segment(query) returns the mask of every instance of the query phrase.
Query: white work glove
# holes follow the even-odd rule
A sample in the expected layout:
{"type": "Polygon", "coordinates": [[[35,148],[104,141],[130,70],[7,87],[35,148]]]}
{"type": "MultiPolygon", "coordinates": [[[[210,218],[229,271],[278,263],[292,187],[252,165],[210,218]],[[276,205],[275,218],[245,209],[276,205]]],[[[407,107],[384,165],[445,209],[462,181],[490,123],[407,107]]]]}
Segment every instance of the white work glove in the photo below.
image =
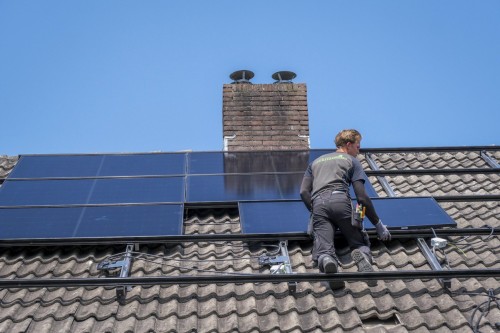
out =
{"type": "Polygon", "coordinates": [[[387,241],[391,240],[391,235],[387,228],[382,222],[380,219],[379,222],[375,225],[377,233],[378,239],[383,241],[387,241]]]}

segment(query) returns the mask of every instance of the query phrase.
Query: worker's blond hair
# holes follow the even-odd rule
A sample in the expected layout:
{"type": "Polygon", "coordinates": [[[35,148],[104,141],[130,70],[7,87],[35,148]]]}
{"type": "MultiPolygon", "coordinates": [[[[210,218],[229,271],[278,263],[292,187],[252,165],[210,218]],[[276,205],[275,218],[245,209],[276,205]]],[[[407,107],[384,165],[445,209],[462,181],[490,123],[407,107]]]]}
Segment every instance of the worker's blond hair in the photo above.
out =
{"type": "Polygon", "coordinates": [[[353,129],[348,129],[340,131],[336,136],[335,139],[335,144],[337,148],[343,147],[344,146],[349,142],[354,143],[357,141],[362,139],[361,135],[357,130],[353,129]]]}

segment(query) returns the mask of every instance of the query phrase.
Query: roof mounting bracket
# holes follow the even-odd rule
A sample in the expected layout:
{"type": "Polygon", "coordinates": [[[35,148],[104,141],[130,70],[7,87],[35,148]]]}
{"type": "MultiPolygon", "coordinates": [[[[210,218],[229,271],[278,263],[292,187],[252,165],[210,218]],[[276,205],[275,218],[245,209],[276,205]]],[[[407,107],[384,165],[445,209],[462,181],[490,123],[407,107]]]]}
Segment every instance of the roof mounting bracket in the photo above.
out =
{"type": "MultiPolygon", "coordinates": [[[[288,250],[288,241],[284,240],[279,242],[279,251],[281,255],[277,256],[271,256],[263,255],[259,257],[259,264],[263,266],[267,265],[271,266],[271,274],[294,274],[292,268],[288,250]]],[[[297,282],[288,282],[288,286],[291,293],[295,293],[297,288],[297,282]]]]}
{"type": "MultiPolygon", "coordinates": [[[[127,244],[123,259],[119,260],[105,260],[99,263],[97,267],[98,270],[105,271],[108,275],[111,270],[119,269],[119,277],[122,278],[129,277],[132,264],[132,252],[139,249],[139,244],[127,244]]],[[[119,303],[123,303],[125,300],[127,292],[133,288],[130,286],[117,286],[116,291],[117,299],[119,303]]]]}
{"type": "MultiPolygon", "coordinates": [[[[434,271],[442,271],[444,270],[438,260],[434,253],[429,247],[426,242],[423,238],[418,238],[417,241],[419,247],[422,251],[427,260],[434,271]]],[[[449,278],[439,278],[438,280],[442,287],[446,289],[450,289],[451,287],[451,279],[449,278]]],[[[440,238],[435,238],[438,239],[440,238]]]]}

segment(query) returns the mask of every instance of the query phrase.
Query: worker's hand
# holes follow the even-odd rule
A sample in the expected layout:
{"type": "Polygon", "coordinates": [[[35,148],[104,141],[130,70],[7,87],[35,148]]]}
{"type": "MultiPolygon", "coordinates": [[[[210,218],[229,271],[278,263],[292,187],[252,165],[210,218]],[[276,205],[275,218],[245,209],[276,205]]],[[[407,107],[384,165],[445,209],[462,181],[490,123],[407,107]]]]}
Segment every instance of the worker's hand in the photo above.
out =
{"type": "Polygon", "coordinates": [[[382,222],[380,219],[379,222],[375,225],[377,233],[378,239],[382,240],[383,241],[387,241],[391,240],[391,235],[387,228],[382,222]]]}

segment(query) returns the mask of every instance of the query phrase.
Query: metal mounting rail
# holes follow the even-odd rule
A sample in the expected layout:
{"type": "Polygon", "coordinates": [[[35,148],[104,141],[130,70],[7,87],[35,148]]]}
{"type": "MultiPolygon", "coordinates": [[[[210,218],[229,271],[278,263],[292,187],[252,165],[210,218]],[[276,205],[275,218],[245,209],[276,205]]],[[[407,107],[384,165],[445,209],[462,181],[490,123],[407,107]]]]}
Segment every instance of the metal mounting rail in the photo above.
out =
{"type": "Polygon", "coordinates": [[[378,176],[387,175],[385,176],[394,175],[432,175],[436,174],[440,175],[449,174],[496,174],[500,173],[499,169],[493,168],[456,168],[452,169],[401,169],[397,170],[393,169],[389,170],[367,170],[365,171],[367,175],[378,176]]]}
{"type": "MultiPolygon", "coordinates": [[[[269,241],[274,242],[277,240],[300,241],[312,241],[305,231],[304,232],[265,234],[200,234],[194,235],[160,236],[126,237],[90,238],[49,239],[28,239],[0,240],[0,247],[15,246],[50,246],[73,245],[101,245],[106,246],[112,244],[129,244],[127,243],[139,244],[183,243],[181,242],[192,243],[207,242],[228,241],[243,241],[247,242],[258,241],[269,241]]],[[[440,237],[453,236],[477,236],[500,235],[500,228],[463,228],[461,229],[452,228],[448,229],[435,229],[435,231],[440,237]]],[[[434,231],[430,229],[392,230],[390,230],[392,239],[405,239],[423,237],[421,238],[434,237],[434,231]]],[[[367,231],[370,238],[376,238],[376,232],[373,228],[367,231]]]]}
{"type": "Polygon", "coordinates": [[[473,151],[480,151],[484,150],[489,151],[495,151],[500,150],[500,146],[444,146],[442,147],[405,147],[383,148],[364,148],[360,149],[361,154],[367,152],[374,153],[387,153],[394,152],[392,153],[405,152],[450,152],[473,151]]]}
{"type": "MultiPolygon", "coordinates": [[[[386,193],[387,193],[389,197],[396,197],[396,195],[394,191],[387,180],[384,176],[376,176],[379,182],[383,188],[386,193]]],[[[376,171],[380,171],[380,169],[377,164],[372,158],[370,153],[366,153],[365,156],[368,163],[372,170],[376,171]]]]}
{"type": "Polygon", "coordinates": [[[491,157],[486,151],[482,150],[480,153],[481,158],[492,168],[500,168],[500,164],[494,159],[496,158],[491,157]]]}
{"type": "MultiPolygon", "coordinates": [[[[418,238],[417,243],[419,247],[422,251],[429,264],[434,271],[443,271],[443,269],[437,258],[433,252],[428,246],[424,239],[422,238],[418,238]]],[[[447,289],[451,288],[451,280],[450,278],[442,279],[444,278],[439,278],[438,280],[442,287],[446,288],[447,289]]]]}
{"type": "Polygon", "coordinates": [[[287,274],[278,275],[274,274],[211,275],[185,276],[128,277],[120,278],[62,278],[42,279],[38,278],[30,279],[0,279],[0,288],[34,288],[57,287],[80,287],[103,286],[141,286],[164,285],[194,284],[229,283],[259,283],[300,282],[343,281],[388,280],[413,279],[465,278],[477,278],[500,277],[500,269],[469,269],[465,270],[428,271],[420,270],[389,271],[379,272],[349,272],[333,274],[311,273],[287,274]]]}
{"type": "Polygon", "coordinates": [[[500,201],[500,195],[498,194],[493,194],[491,195],[460,195],[452,196],[454,195],[433,196],[433,197],[436,201],[441,202],[468,202],[489,201],[500,201]]]}

